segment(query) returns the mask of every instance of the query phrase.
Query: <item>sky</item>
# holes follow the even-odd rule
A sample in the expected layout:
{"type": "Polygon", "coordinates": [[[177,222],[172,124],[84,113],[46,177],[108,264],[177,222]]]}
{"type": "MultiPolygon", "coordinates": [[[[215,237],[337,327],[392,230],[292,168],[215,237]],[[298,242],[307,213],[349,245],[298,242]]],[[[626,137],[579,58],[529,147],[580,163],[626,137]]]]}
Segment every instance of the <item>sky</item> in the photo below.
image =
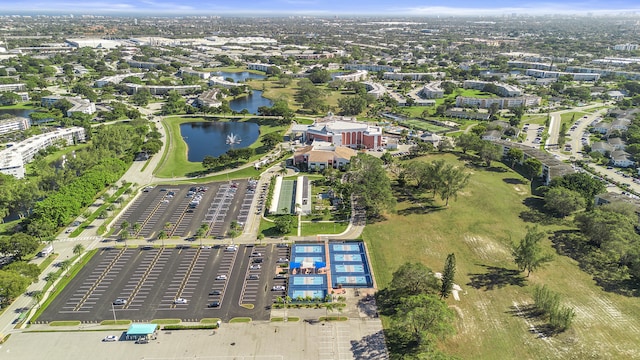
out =
{"type": "Polygon", "coordinates": [[[635,12],[640,16],[640,0],[559,0],[553,1],[519,0],[493,0],[489,1],[475,0],[457,0],[453,1],[435,0],[89,0],[85,1],[69,0],[0,0],[0,14],[81,14],[139,16],[147,14],[171,16],[192,15],[265,15],[269,16],[288,15],[331,16],[337,15],[436,16],[501,15],[517,13],[534,15],[549,14],[615,14],[635,12]]]}

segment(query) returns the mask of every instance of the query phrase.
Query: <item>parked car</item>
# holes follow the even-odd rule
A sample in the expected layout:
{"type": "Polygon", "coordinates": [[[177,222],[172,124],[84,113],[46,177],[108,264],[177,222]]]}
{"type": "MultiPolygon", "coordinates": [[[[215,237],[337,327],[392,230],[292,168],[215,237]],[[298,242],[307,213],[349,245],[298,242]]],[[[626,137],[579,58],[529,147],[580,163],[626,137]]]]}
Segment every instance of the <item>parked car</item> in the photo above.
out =
{"type": "Polygon", "coordinates": [[[109,335],[102,339],[103,342],[113,342],[118,341],[118,337],[115,335],[109,335]]]}
{"type": "Polygon", "coordinates": [[[223,274],[219,275],[216,278],[216,280],[225,280],[227,279],[227,275],[223,274]]]}
{"type": "Polygon", "coordinates": [[[149,343],[148,339],[144,338],[140,338],[135,341],[136,344],[147,344],[149,343]]]}
{"type": "Polygon", "coordinates": [[[251,274],[253,275],[249,275],[248,279],[251,280],[259,280],[259,275],[255,274],[251,274]]]}
{"type": "Polygon", "coordinates": [[[261,265],[259,264],[253,264],[252,266],[251,264],[249,268],[252,270],[256,270],[261,269],[261,265]]]}
{"type": "Polygon", "coordinates": [[[220,306],[220,301],[216,301],[218,300],[212,302],[207,305],[210,308],[216,308],[220,306]]]}
{"type": "Polygon", "coordinates": [[[114,300],[113,305],[125,305],[127,302],[127,300],[123,298],[118,298],[114,300]]]}
{"type": "Polygon", "coordinates": [[[220,290],[213,290],[209,292],[209,295],[221,295],[222,293],[222,291],[220,290]]]}
{"type": "Polygon", "coordinates": [[[289,262],[289,259],[287,258],[279,258],[277,261],[277,263],[285,263],[289,262]]]}
{"type": "Polygon", "coordinates": [[[271,290],[274,291],[283,291],[285,290],[285,286],[281,285],[275,285],[277,286],[273,286],[271,290]]]}

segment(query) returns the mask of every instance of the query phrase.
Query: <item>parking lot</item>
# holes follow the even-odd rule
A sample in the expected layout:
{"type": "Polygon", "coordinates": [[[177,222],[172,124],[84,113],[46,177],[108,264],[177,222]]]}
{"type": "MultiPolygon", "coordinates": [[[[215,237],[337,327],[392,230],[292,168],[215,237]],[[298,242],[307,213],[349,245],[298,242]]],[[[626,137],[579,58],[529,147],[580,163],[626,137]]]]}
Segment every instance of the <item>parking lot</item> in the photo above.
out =
{"type": "Polygon", "coordinates": [[[231,222],[235,220],[242,227],[246,221],[255,193],[255,181],[240,180],[232,182],[212,183],[200,186],[180,185],[150,187],[144,188],[134,201],[117,220],[113,226],[118,232],[125,221],[130,224],[130,234],[134,237],[142,237],[148,239],[156,238],[163,229],[169,237],[174,236],[187,238],[194,236],[200,226],[205,223],[208,227],[207,236],[221,238],[226,235],[230,227],[231,222]]]}
{"type": "Polygon", "coordinates": [[[44,322],[59,320],[78,320],[86,322],[96,322],[113,318],[146,321],[163,318],[176,318],[185,321],[198,321],[203,318],[220,318],[226,321],[234,317],[245,316],[257,320],[268,320],[271,305],[277,296],[284,296],[287,278],[281,271],[280,264],[289,260],[290,247],[270,244],[260,246],[242,245],[165,248],[158,247],[126,248],[106,248],[99,251],[62,292],[51,303],[37,321],[44,322]],[[274,287],[284,286],[282,291],[273,291],[274,287]]]}

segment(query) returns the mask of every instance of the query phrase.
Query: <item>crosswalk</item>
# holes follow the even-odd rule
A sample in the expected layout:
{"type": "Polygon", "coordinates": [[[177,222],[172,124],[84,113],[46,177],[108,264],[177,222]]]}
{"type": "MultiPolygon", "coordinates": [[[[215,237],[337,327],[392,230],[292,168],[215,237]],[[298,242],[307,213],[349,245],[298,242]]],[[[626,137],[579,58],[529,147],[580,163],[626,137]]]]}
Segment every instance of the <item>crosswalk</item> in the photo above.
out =
{"type": "Polygon", "coordinates": [[[56,239],[56,242],[64,242],[83,241],[89,241],[100,240],[103,238],[99,236],[85,236],[85,237],[65,238],[60,238],[56,239]]]}

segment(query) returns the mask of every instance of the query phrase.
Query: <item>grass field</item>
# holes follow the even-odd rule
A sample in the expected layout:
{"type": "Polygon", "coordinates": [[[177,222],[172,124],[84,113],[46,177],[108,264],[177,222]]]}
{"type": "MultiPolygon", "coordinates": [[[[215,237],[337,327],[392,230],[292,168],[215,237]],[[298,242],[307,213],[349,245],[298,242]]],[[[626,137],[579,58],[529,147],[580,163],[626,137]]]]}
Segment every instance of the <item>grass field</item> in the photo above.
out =
{"type": "Polygon", "coordinates": [[[414,128],[426,131],[433,132],[446,131],[450,129],[448,128],[436,125],[433,124],[425,121],[423,121],[416,119],[409,119],[411,120],[406,120],[401,123],[403,125],[409,125],[414,128]]]}
{"type": "Polygon", "coordinates": [[[278,200],[277,211],[278,214],[282,214],[295,212],[294,196],[295,186],[294,188],[295,182],[294,180],[283,180],[281,189],[278,200]],[[286,208],[286,211],[283,210],[286,208]]]}
{"type": "MultiPolygon", "coordinates": [[[[188,146],[180,134],[180,124],[188,122],[201,122],[210,121],[197,117],[186,117],[176,116],[174,117],[166,118],[162,121],[167,133],[167,140],[169,145],[165,147],[165,151],[160,162],[154,172],[156,176],[164,178],[182,177],[192,173],[196,173],[205,170],[201,162],[191,162],[187,160],[188,146]]],[[[249,160],[249,162],[253,161],[261,157],[265,153],[260,151],[262,145],[262,138],[267,134],[274,132],[283,132],[288,126],[273,125],[266,123],[262,119],[254,118],[245,118],[241,119],[235,119],[232,121],[250,121],[257,122],[260,126],[260,135],[257,141],[248,146],[257,150],[256,155],[249,160]]],[[[230,121],[229,119],[217,118],[214,121],[230,121]]]]}
{"type": "MultiPolygon", "coordinates": [[[[467,164],[467,169],[472,175],[468,187],[444,210],[439,199],[432,201],[429,194],[417,200],[399,199],[396,213],[387,216],[387,220],[368,225],[362,236],[368,245],[373,269],[380,287],[388,286],[393,272],[405,261],[420,261],[436,271],[442,271],[447,254],[454,252],[457,260],[456,283],[462,287],[459,301],[450,298],[446,301],[455,310],[457,334],[444,342],[442,347],[445,352],[466,359],[625,359],[640,358],[640,302],[636,299],[603,292],[586,273],[580,270],[572,259],[556,255],[554,261],[528,278],[517,271],[512,259],[510,245],[524,236],[527,224],[520,219],[519,214],[527,209],[523,202],[532,198],[529,187],[521,176],[497,163],[492,170],[467,164]],[[545,284],[562,295],[565,303],[575,308],[577,315],[571,330],[552,338],[539,337],[531,331],[531,326],[542,325],[538,320],[524,317],[518,310],[532,302],[532,288],[534,284],[545,284]]],[[[450,162],[460,163],[455,154],[433,156],[424,160],[443,158],[450,162]]],[[[545,231],[562,230],[559,226],[544,226],[545,231]]],[[[545,246],[552,252],[550,241],[546,241],[545,246]]]]}
{"type": "Polygon", "coordinates": [[[314,236],[320,234],[339,234],[343,232],[347,229],[348,223],[346,222],[302,222],[301,229],[301,236],[314,236]]]}

